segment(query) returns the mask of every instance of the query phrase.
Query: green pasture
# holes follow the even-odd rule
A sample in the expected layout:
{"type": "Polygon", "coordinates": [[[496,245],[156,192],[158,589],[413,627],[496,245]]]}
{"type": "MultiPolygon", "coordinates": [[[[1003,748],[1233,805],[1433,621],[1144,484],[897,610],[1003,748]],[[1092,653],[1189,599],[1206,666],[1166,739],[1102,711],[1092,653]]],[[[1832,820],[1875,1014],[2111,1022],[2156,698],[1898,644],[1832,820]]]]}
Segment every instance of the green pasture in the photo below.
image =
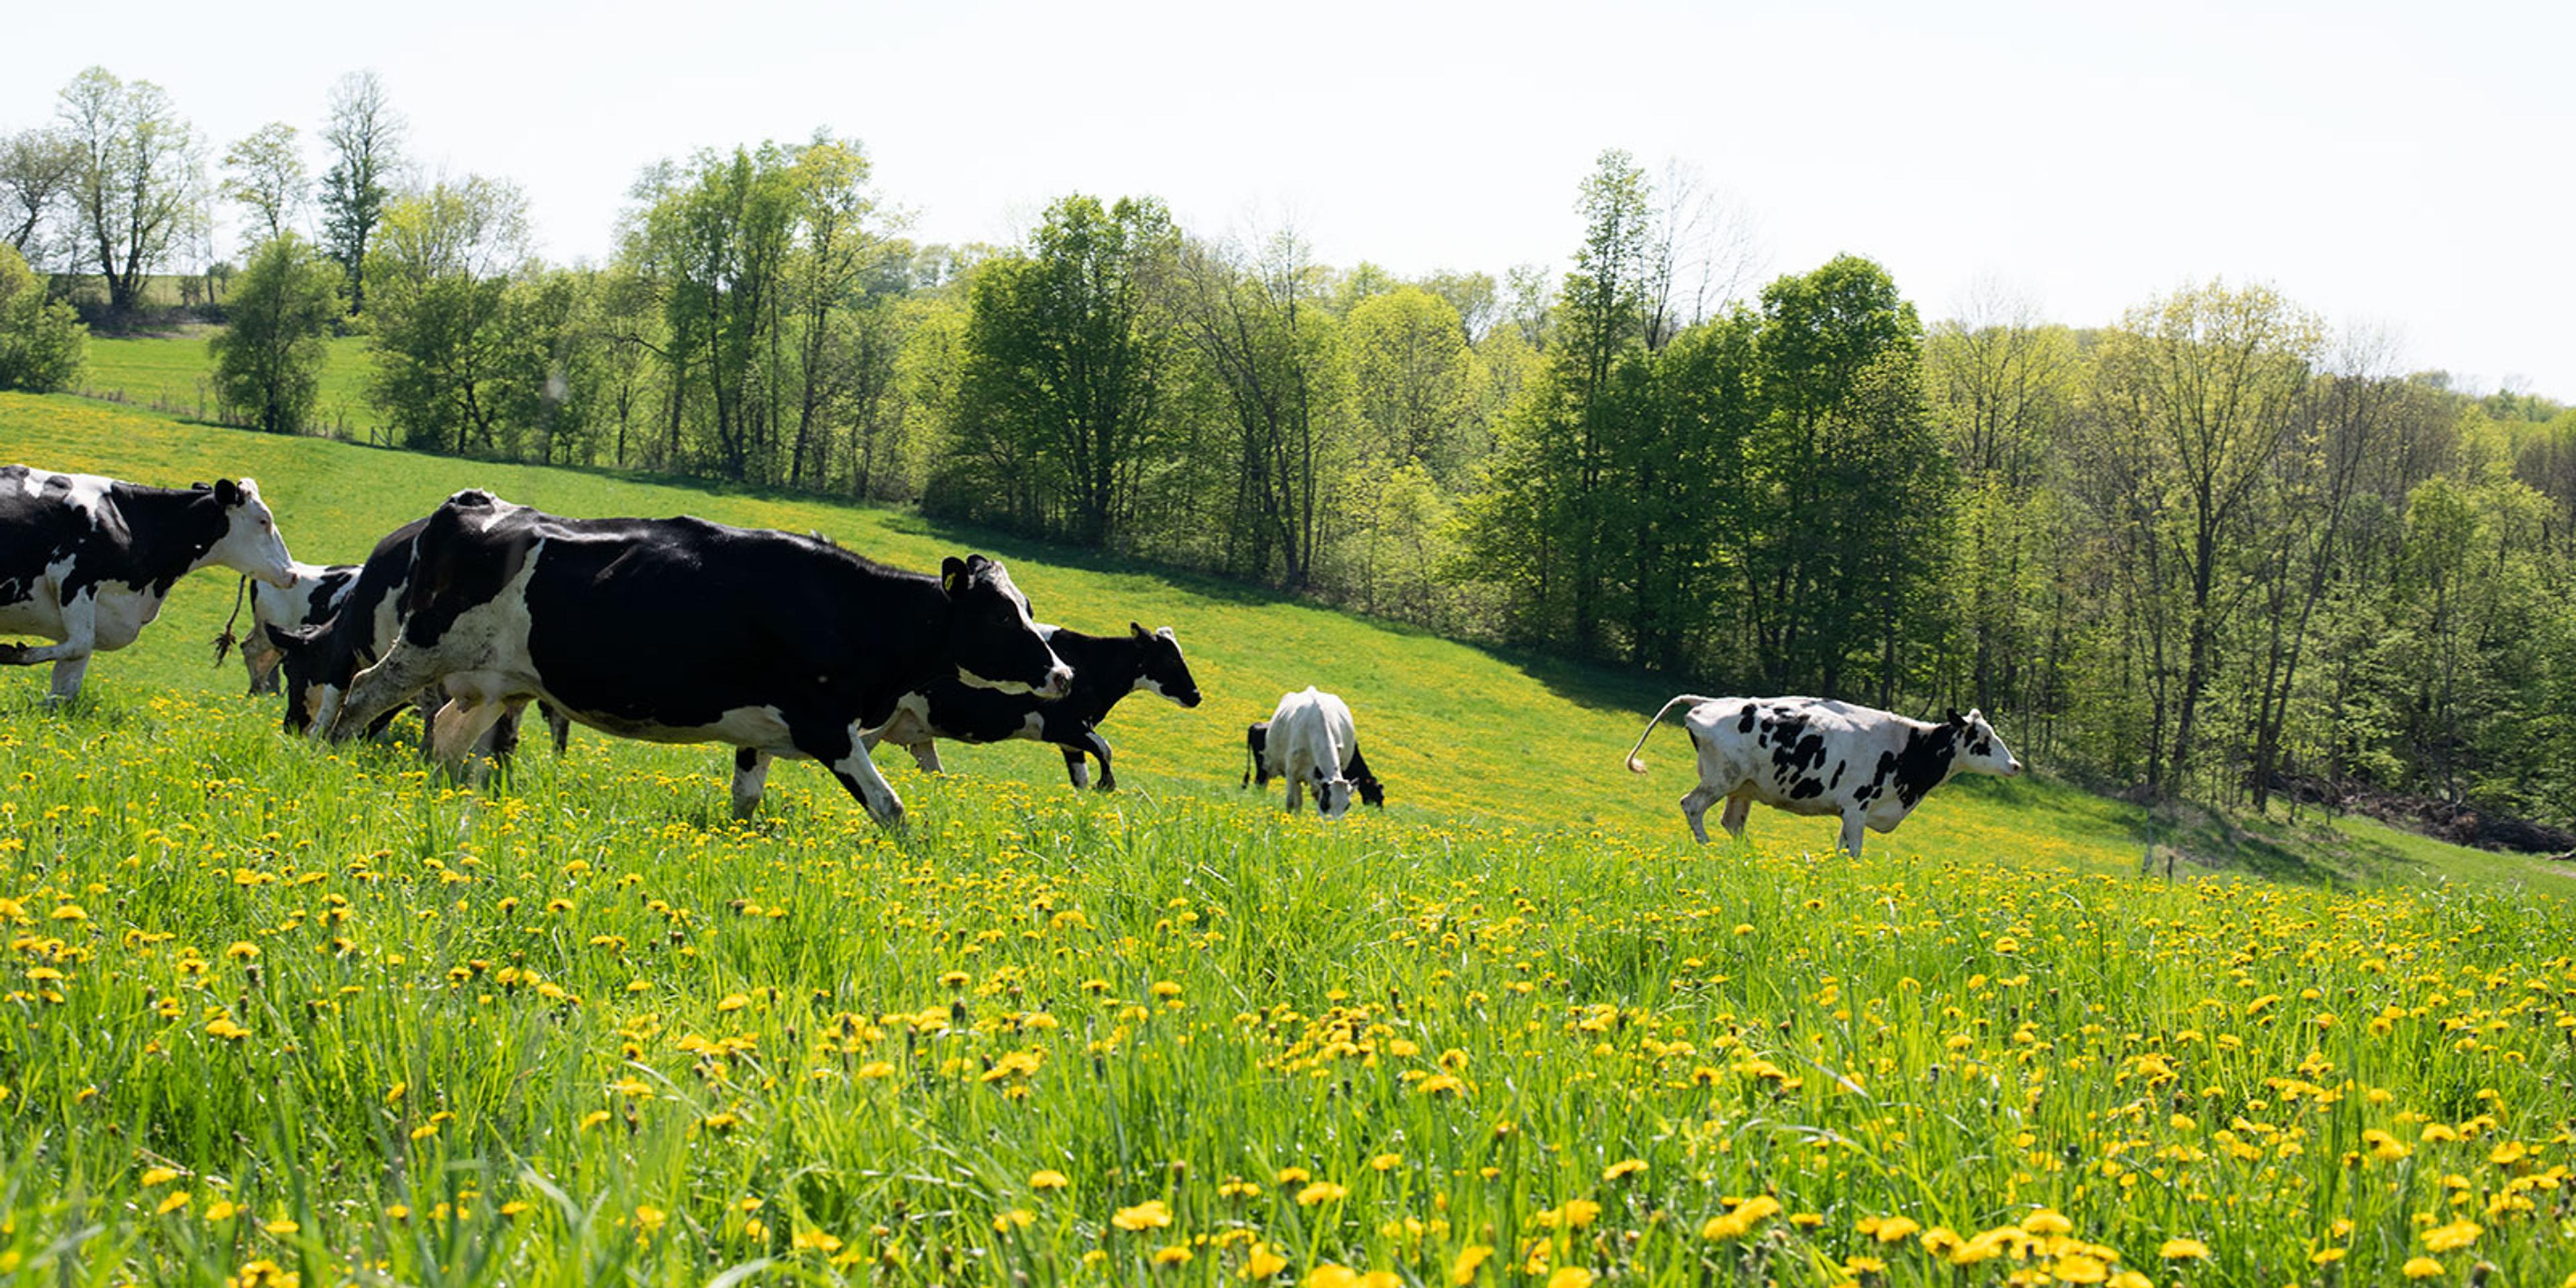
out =
{"type": "Polygon", "coordinates": [[[0,675],[0,923],[11,935],[0,1036],[0,1280],[69,1284],[1233,1284],[2336,1285],[2407,1282],[2563,1285],[2576,1267],[2576,913],[2554,872],[2360,826],[2207,828],[2157,837],[2209,864],[2141,880],[2139,812],[2049,781],[1954,783],[1858,863],[1828,854],[1834,825],[1757,812],[1747,843],[1691,846],[1676,811],[1690,759],[1674,729],[1649,742],[1643,780],[1619,764],[1663,688],[1479,650],[1242,590],[939,527],[897,512],[218,430],[77,399],[0,396],[0,458],[164,483],[256,475],[298,558],[339,562],[467,484],[567,514],[681,514],[807,530],[900,566],[978,549],[1007,559],[1042,618],[1091,631],[1174,625],[1210,700],[1194,712],[1138,696],[1111,719],[1122,791],[1076,794],[1041,745],[944,749],[946,776],[880,757],[913,822],[887,833],[812,766],[781,764],[758,820],[728,817],[721,749],[648,747],[578,731],[566,757],[534,749],[482,786],[443,782],[401,746],[294,742],[208,646],[233,600],[232,577],[192,576],[136,648],[98,659],[78,703],[45,708],[42,670],[0,675]],[[1308,681],[1344,693],[1395,805],[1329,826],[1238,789],[1244,724],[1308,681]]]}
{"type": "MultiPolygon", "coordinates": [[[[78,388],[88,394],[189,420],[210,421],[218,414],[207,340],[213,329],[197,327],[180,334],[91,338],[78,388]]],[[[315,430],[363,440],[382,423],[363,392],[368,354],[364,338],[351,336],[331,338],[315,413],[315,430]]]]}

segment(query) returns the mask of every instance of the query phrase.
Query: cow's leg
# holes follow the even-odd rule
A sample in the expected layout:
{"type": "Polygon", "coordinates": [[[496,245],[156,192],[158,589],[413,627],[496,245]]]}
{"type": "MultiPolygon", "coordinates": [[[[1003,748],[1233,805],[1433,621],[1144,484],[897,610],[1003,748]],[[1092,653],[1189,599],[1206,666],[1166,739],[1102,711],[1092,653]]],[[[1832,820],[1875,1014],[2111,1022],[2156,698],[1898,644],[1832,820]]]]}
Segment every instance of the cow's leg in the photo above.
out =
{"type": "Polygon", "coordinates": [[[1733,838],[1742,839],[1752,798],[1749,793],[1739,791],[1729,796],[1721,818],[1721,825],[1733,838]]]}
{"type": "Polygon", "coordinates": [[[739,747],[735,753],[732,787],[732,807],[735,818],[746,821],[753,816],[763,796],[766,776],[772,758],[769,752],[750,747],[739,747]]]}
{"type": "Polygon", "coordinates": [[[937,752],[935,740],[924,736],[919,741],[902,744],[905,750],[911,754],[920,768],[926,773],[943,773],[944,769],[937,752]]]}
{"type": "Polygon", "coordinates": [[[520,741],[520,726],[527,698],[516,698],[507,702],[501,717],[492,723],[477,745],[481,753],[490,757],[496,765],[505,766],[510,762],[520,741]]]}
{"type": "MultiPolygon", "coordinates": [[[[1069,747],[1065,750],[1069,765],[1081,766],[1083,752],[1088,751],[1090,756],[1098,760],[1100,767],[1100,780],[1098,790],[1105,792],[1116,790],[1110,745],[1093,729],[1085,728],[1080,748],[1069,747]]],[[[1084,785],[1078,775],[1074,781],[1077,787],[1084,785]]]]}
{"type": "Polygon", "coordinates": [[[1287,812],[1294,814],[1301,811],[1305,785],[1303,774],[1292,773],[1288,778],[1287,793],[1287,812]]]}
{"type": "Polygon", "coordinates": [[[438,677],[439,661],[430,650],[414,645],[407,638],[396,642],[376,664],[358,673],[341,704],[341,709],[331,725],[333,741],[342,740],[368,727],[379,715],[404,703],[438,677]]]}
{"type": "Polygon", "coordinates": [[[59,703],[68,701],[76,695],[92,655],[85,653],[77,656],[61,658],[55,662],[50,679],[50,701],[59,703]]]}
{"type": "Polygon", "coordinates": [[[870,759],[864,740],[865,731],[855,720],[844,725],[805,724],[791,727],[790,735],[798,752],[825,765],[852,796],[861,802],[881,826],[896,827],[905,821],[902,803],[870,759]]]}
{"type": "Polygon", "coordinates": [[[1864,834],[1864,814],[1858,810],[1848,810],[1843,813],[1839,846],[1855,860],[1860,857],[1864,834]]]}
{"type": "Polygon", "coordinates": [[[550,730],[554,751],[558,758],[566,754],[571,727],[571,719],[551,704],[540,702],[540,711],[550,730]]]}
{"type": "Polygon", "coordinates": [[[1088,760],[1083,749],[1069,746],[1059,746],[1067,770],[1069,782],[1078,790],[1089,786],[1088,760]]]}
{"type": "Polygon", "coordinates": [[[1703,781],[1680,799],[1680,807],[1697,841],[1704,844],[1710,840],[1703,823],[1706,810],[1722,796],[1713,786],[1703,781]]]}

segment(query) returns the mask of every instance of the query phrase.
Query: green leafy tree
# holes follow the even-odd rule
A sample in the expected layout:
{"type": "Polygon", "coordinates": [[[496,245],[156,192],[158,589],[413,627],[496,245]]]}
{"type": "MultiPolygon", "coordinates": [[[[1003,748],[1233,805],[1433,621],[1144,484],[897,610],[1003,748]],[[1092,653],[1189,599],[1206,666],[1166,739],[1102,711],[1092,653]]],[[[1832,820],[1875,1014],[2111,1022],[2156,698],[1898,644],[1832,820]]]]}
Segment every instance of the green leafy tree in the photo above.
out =
{"type": "Polygon", "coordinates": [[[82,152],[64,129],[38,127],[0,138],[0,238],[32,264],[50,263],[60,244],[53,235],[59,211],[72,195],[82,162],[82,152]]]}
{"type": "Polygon", "coordinates": [[[1163,293],[1179,248],[1179,237],[1161,203],[1148,198],[1124,198],[1109,206],[1077,194],[1052,204],[1023,255],[984,264],[973,280],[964,365],[961,415],[971,436],[1006,445],[1041,471],[1022,518],[1046,524],[1046,514],[1060,514],[1064,534],[1088,546],[1107,547],[1119,536],[1153,452],[1173,335],[1163,293]]]}
{"type": "Polygon", "coordinates": [[[138,308],[148,276],[162,267],[201,219],[202,153],[195,129],[177,113],[166,92],[150,81],[125,82],[99,66],[81,72],[60,94],[59,114],[78,157],[71,194],[80,241],[108,284],[110,313],[122,319],[138,308]]]}
{"type": "Polygon", "coordinates": [[[1473,357],[1457,312],[1442,298],[1418,287],[1407,286],[1366,298],[1350,309],[1343,328],[1362,416],[1370,432],[1372,449],[1395,458],[1421,461],[1444,486],[1460,486],[1480,446],[1472,437],[1473,357]]]}
{"type": "Polygon", "coordinates": [[[322,245],[346,274],[348,307],[354,316],[366,307],[366,272],[369,253],[403,166],[401,149],[406,122],[392,107],[382,82],[371,70],[345,74],[332,88],[324,137],[334,161],[322,180],[319,202],[323,218],[322,245]]]}
{"type": "Polygon", "coordinates": [[[69,304],[48,299],[42,282],[14,248],[0,245],[0,389],[42,393],[67,388],[78,375],[84,361],[88,331],[69,304]]]}
{"type": "Polygon", "coordinates": [[[315,247],[289,231],[263,241],[241,273],[225,327],[209,340],[219,400],[227,416],[271,433],[294,433],[306,426],[318,397],[320,378],[329,358],[328,337],[341,312],[336,266],[315,247]]]}
{"type": "Polygon", "coordinates": [[[393,203],[368,254],[366,280],[371,300],[367,325],[374,362],[369,387],[370,397],[407,444],[432,450],[502,452],[511,408],[523,404],[528,369],[506,360],[513,346],[507,320],[512,282],[529,268],[525,199],[513,185],[475,175],[393,203]]]}
{"type": "Polygon", "coordinates": [[[273,121],[232,144],[223,157],[222,195],[243,207],[251,219],[251,239],[256,243],[285,235],[297,222],[308,199],[309,180],[294,127],[273,121]]]}

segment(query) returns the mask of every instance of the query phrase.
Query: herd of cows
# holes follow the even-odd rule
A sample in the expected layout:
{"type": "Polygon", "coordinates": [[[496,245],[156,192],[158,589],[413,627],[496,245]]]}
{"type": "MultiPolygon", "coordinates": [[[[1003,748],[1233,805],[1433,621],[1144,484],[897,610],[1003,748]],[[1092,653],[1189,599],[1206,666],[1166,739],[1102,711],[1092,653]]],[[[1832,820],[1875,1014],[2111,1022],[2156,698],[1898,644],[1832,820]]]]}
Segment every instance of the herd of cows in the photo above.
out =
{"type": "MultiPolygon", "coordinates": [[[[937,772],[936,742],[1029,738],[1058,745],[1077,789],[1097,759],[1100,789],[1115,787],[1111,749],[1097,727],[1121,699],[1140,690],[1194,708],[1202,698],[1170,628],[1099,637],[1038,623],[1002,564],[979,555],[946,559],[937,577],[878,565],[817,536],[734,528],[697,519],[564,518],[468,489],[382,538],[361,565],[296,564],[253,480],[171,489],[13,465],[0,467],[0,633],[55,640],[39,647],[0,643],[0,665],[52,664],[52,699],[76,695],[91,656],[131,645],[180,577],[205,566],[229,567],[256,584],[246,653],[254,693],[284,688],[287,730],[335,740],[378,732],[406,705],[421,708],[427,753],[455,772],[476,755],[509,756],[525,705],[539,703],[560,753],[573,722],[626,739],[733,746],[732,807],[743,818],[755,812],[773,758],[816,760],[882,824],[900,823],[904,807],[869,755],[889,740],[937,772]]],[[[1819,698],[1715,699],[1683,694],[1654,715],[1627,761],[1639,773],[1644,739],[1678,705],[1697,751],[1700,782],[1681,802],[1694,835],[1706,842],[1705,810],[1724,799],[1723,827],[1740,836],[1751,802],[1842,819],[1841,847],[1857,857],[1864,828],[1888,833],[1933,789],[1961,771],[2013,775],[2022,767],[1977,711],[1933,723],[1819,698]]],[[[1307,687],[1248,729],[1246,787],[1285,777],[1290,812],[1310,789],[1324,818],[1340,818],[1354,798],[1383,806],[1384,789],[1359,752],[1351,708],[1335,695],[1307,687]]]]}

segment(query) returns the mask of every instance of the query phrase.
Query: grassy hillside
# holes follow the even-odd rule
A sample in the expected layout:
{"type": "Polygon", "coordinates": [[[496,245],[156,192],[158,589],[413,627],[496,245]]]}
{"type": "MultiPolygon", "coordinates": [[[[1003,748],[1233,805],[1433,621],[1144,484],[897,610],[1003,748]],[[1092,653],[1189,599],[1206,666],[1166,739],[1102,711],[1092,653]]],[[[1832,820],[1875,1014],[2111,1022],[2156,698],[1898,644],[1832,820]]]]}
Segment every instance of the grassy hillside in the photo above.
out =
{"type": "MultiPolygon", "coordinates": [[[[125,337],[92,337],[79,389],[90,394],[195,420],[212,420],[216,410],[207,340],[213,329],[197,327],[180,334],[125,337]]],[[[333,338],[315,413],[316,423],[362,440],[382,424],[363,394],[367,358],[366,341],[358,336],[333,338]]]]}
{"type": "MultiPolygon", "coordinates": [[[[937,531],[902,516],[198,429],[69,399],[0,398],[5,455],[167,481],[255,473],[301,557],[340,557],[465,481],[573,513],[687,511],[805,528],[914,567],[961,548],[999,550],[1045,616],[1087,629],[1175,624],[1212,699],[1195,713],[1133,701],[1113,722],[1126,791],[1074,794],[1037,746],[956,750],[943,778],[885,757],[914,825],[889,835],[807,765],[781,766],[759,821],[728,819],[718,752],[577,738],[571,756],[529,755],[492,791],[442,784],[402,748],[293,742],[204,653],[231,586],[201,574],[138,648],[98,661],[81,704],[40,709],[40,673],[0,679],[0,922],[12,927],[0,1048],[0,1279],[69,1284],[1446,1284],[2121,1285],[2563,1284],[2576,1254],[2565,1198],[2576,1179],[2576,905],[2503,881],[2399,883],[2356,892],[2240,878],[2137,881],[2133,814],[2050,784],[1947,791],[1861,863],[1823,856],[1831,824],[1758,816],[1754,845],[1691,847],[1672,812],[1686,760],[1669,730],[1644,784],[1616,767],[1655,692],[1506,659],[1264,598],[937,531]],[[1241,728],[1282,688],[1322,675],[1351,698],[1398,807],[1330,827],[1236,793],[1241,728]]],[[[2290,833],[2230,840],[2248,860],[2312,871],[2320,852],[2290,833]]],[[[2407,864],[2448,872],[2454,857],[2408,841],[2407,864]]]]}
{"type": "MultiPolygon", "coordinates": [[[[1266,716],[1280,693],[1312,683],[1345,695],[1358,714],[1362,740],[1401,818],[1618,831],[1655,840],[1686,836],[1675,803],[1691,782],[1687,738],[1669,724],[1647,743],[1648,777],[1628,775],[1620,760],[1668,691],[1627,676],[1511,657],[1218,583],[941,527],[908,513],[733,491],[693,481],[657,484],[609,473],[490,464],[214,429],[77,400],[0,396],[0,436],[14,459],[174,484],[228,473],[258,477],[295,555],[310,562],[357,562],[379,536],[464,486],[485,486],[512,500],[571,515],[692,513],[735,524],[816,531],[896,566],[933,569],[942,556],[978,549],[1009,559],[1042,618],[1093,633],[1121,630],[1130,621],[1175,627],[1209,701],[1189,712],[1144,697],[1124,703],[1106,728],[1130,789],[1206,791],[1233,786],[1243,772],[1242,727],[1266,716]]],[[[2147,833],[2142,811],[2042,781],[1958,780],[1892,837],[1870,837],[1869,848],[1932,853],[2010,846],[2101,871],[2134,871],[2147,833]]],[[[2335,880],[2464,873],[2507,880],[2555,876],[2540,865],[2433,845],[2361,823],[2345,831],[2167,838],[2206,863],[2335,880]]],[[[162,620],[136,647],[92,667],[103,696],[174,690],[230,698],[238,677],[206,667],[206,644],[229,610],[233,582],[208,572],[180,586],[162,620]]],[[[953,772],[1060,783],[1054,750],[1017,743],[942,751],[953,772]]],[[[1758,844],[1826,851],[1835,825],[1756,810],[1750,833],[1758,844]]],[[[774,776],[787,789],[834,792],[825,779],[787,769],[774,776]]],[[[629,750],[713,764],[716,752],[629,750]]],[[[910,758],[889,749],[879,760],[909,773],[910,758]]],[[[40,675],[0,677],[34,691],[40,675]]]]}

